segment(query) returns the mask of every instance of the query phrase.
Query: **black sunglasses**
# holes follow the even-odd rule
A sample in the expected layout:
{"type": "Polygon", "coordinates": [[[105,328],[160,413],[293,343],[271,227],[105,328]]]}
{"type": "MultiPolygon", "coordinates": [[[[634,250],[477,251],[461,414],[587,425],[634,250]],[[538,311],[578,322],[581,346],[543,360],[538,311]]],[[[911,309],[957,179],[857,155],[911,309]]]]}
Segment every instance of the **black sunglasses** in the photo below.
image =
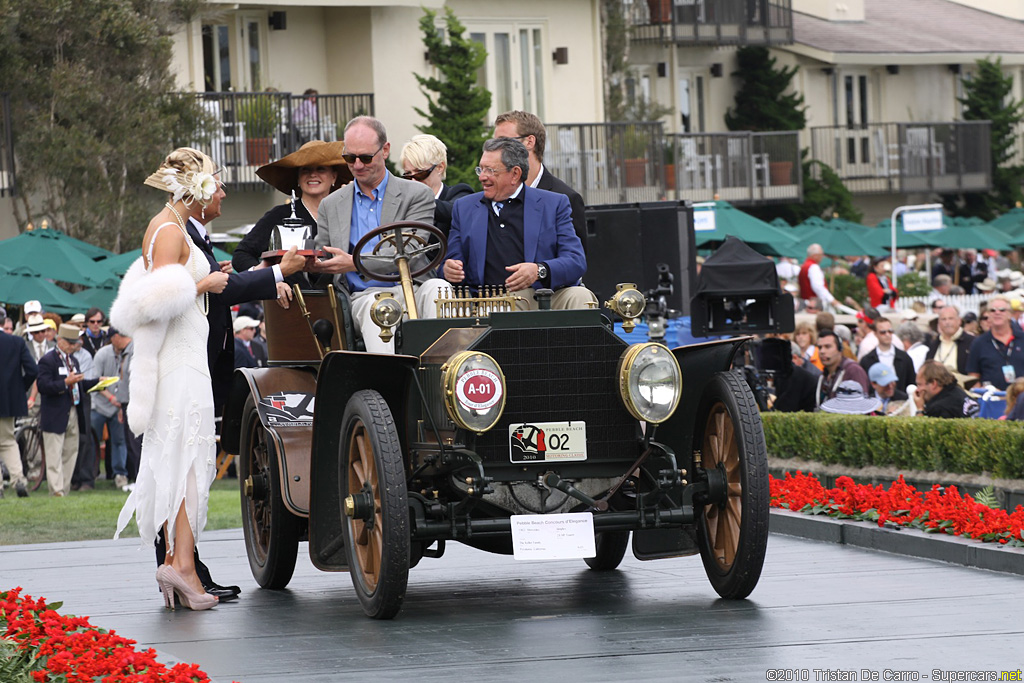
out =
{"type": "Polygon", "coordinates": [[[357,159],[367,166],[374,158],[382,149],[384,145],[381,145],[373,154],[354,154],[346,153],[341,156],[348,164],[353,164],[357,159]]]}
{"type": "Polygon", "coordinates": [[[411,172],[403,172],[401,178],[408,179],[419,181],[426,179],[436,168],[438,164],[434,164],[429,169],[419,170],[411,172]]]}

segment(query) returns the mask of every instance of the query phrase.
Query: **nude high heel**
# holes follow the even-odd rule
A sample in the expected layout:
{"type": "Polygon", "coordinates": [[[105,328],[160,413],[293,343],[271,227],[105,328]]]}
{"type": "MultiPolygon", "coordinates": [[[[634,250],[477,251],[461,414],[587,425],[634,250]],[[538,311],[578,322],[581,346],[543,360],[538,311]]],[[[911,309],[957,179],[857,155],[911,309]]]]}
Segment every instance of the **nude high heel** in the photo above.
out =
{"type": "Polygon", "coordinates": [[[183,605],[194,611],[210,609],[218,603],[218,598],[203,592],[201,593],[192,588],[174,568],[168,565],[163,565],[157,569],[156,579],[163,593],[166,607],[174,611],[174,596],[176,595],[183,605]]]}

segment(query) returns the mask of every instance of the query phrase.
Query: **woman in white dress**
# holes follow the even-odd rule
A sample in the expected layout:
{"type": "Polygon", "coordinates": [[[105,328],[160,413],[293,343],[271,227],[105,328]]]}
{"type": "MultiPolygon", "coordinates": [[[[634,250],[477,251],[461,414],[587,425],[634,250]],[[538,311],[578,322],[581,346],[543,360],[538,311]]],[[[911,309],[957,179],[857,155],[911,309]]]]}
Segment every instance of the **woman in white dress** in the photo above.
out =
{"type": "Polygon", "coordinates": [[[208,609],[216,604],[217,598],[206,593],[195,571],[193,547],[206,522],[209,488],[215,473],[215,430],[212,388],[206,357],[208,294],[223,292],[228,280],[227,273],[211,272],[207,259],[187,234],[186,223],[190,217],[199,218],[208,206],[215,210],[224,196],[212,160],[197,149],[177,148],[144,183],[171,194],[163,209],[151,220],[143,240],[143,255],[127,272],[111,310],[111,323],[133,337],[135,351],[130,381],[132,394],[127,416],[132,432],[144,435],[137,483],[119,515],[116,538],[135,514],[143,546],[151,548],[161,527],[167,540],[166,560],[156,573],[167,607],[174,608],[174,594],[191,610],[208,609]]]}

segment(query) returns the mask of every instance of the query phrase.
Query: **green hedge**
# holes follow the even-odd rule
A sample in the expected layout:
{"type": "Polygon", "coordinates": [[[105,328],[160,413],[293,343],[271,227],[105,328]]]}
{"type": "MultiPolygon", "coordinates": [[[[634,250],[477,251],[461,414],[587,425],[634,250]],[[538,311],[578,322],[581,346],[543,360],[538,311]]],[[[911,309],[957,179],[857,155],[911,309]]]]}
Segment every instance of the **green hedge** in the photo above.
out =
{"type": "Polygon", "coordinates": [[[763,413],[763,420],[768,453],[779,458],[796,458],[855,467],[892,466],[903,469],[989,475],[997,478],[1024,479],[1024,423],[979,419],[901,418],[869,416],[849,416],[820,413],[763,413]]]}

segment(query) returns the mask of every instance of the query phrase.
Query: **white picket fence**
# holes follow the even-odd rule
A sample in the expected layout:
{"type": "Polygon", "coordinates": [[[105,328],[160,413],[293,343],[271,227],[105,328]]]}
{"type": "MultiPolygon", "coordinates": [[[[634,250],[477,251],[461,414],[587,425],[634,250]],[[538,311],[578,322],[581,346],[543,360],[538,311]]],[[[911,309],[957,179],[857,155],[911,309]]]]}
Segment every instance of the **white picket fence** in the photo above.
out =
{"type": "MultiPolygon", "coordinates": [[[[981,303],[988,300],[993,294],[967,294],[963,295],[955,295],[943,297],[943,300],[949,305],[953,305],[957,307],[961,315],[968,311],[972,311],[978,313],[981,303]]],[[[900,296],[896,303],[897,310],[903,310],[912,309],[915,302],[921,302],[926,308],[927,312],[931,312],[930,307],[929,297],[925,296],[921,297],[906,297],[900,296]]]]}

